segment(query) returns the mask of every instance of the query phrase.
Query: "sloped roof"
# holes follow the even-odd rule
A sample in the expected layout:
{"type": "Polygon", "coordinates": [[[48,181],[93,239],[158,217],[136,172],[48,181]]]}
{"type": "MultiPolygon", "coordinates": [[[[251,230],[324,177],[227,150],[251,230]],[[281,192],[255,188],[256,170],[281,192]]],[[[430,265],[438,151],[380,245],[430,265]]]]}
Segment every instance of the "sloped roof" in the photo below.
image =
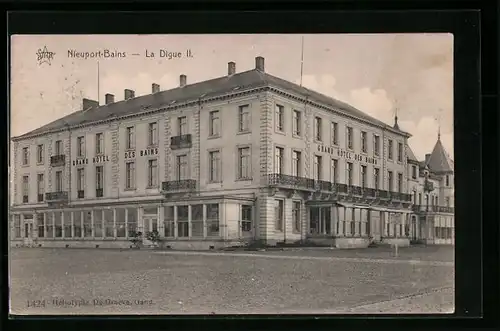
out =
{"type": "Polygon", "coordinates": [[[181,103],[197,101],[201,98],[208,98],[233,92],[249,89],[270,86],[294,93],[314,101],[331,106],[353,116],[363,119],[373,124],[387,128],[392,128],[385,123],[368,115],[352,106],[335,99],[256,69],[247,71],[187,85],[180,87],[113,103],[75,112],[32,131],[17,137],[17,139],[54,130],[61,129],[65,127],[79,125],[137,113],[149,108],[153,109],[163,107],[173,103],[181,103]]]}
{"type": "Polygon", "coordinates": [[[407,158],[408,160],[418,162],[418,160],[409,145],[407,145],[407,158]]]}
{"type": "Polygon", "coordinates": [[[448,154],[445,150],[442,144],[440,139],[438,138],[433,150],[426,164],[431,171],[436,173],[447,172],[454,172],[454,164],[448,154]]]}

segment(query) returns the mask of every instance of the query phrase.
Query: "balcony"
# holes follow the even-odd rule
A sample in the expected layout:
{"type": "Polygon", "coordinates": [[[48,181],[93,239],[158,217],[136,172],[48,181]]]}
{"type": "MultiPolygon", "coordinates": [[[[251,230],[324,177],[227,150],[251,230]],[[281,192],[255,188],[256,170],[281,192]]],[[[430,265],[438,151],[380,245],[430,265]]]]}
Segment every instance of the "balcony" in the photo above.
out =
{"type": "Polygon", "coordinates": [[[64,166],[65,164],[65,155],[53,155],[55,156],[51,156],[50,163],[51,166],[54,167],[64,166]]]}
{"type": "Polygon", "coordinates": [[[190,192],[196,190],[197,183],[196,180],[188,179],[186,180],[182,180],[170,181],[162,182],[162,192],[165,193],[177,193],[190,192]]]}
{"type": "Polygon", "coordinates": [[[183,135],[175,136],[171,137],[170,148],[173,150],[187,148],[191,148],[192,146],[192,135],[190,134],[187,134],[183,135]]]}
{"type": "Polygon", "coordinates": [[[454,213],[454,207],[443,206],[429,205],[414,205],[413,207],[413,211],[417,213],[454,213]]]}
{"type": "Polygon", "coordinates": [[[269,174],[267,180],[267,184],[272,187],[277,187],[288,188],[298,190],[305,190],[307,191],[320,190],[323,185],[324,188],[324,184],[320,183],[323,181],[316,181],[312,179],[301,177],[279,174],[269,174]]]}
{"type": "Polygon", "coordinates": [[[426,179],[424,183],[424,191],[429,192],[433,191],[434,189],[434,183],[426,179]]]}
{"type": "Polygon", "coordinates": [[[45,198],[47,202],[63,202],[68,201],[68,192],[66,191],[60,191],[56,192],[47,192],[45,198]]]}
{"type": "Polygon", "coordinates": [[[411,194],[409,194],[398,192],[390,192],[390,197],[391,199],[396,201],[411,202],[411,194]]]}

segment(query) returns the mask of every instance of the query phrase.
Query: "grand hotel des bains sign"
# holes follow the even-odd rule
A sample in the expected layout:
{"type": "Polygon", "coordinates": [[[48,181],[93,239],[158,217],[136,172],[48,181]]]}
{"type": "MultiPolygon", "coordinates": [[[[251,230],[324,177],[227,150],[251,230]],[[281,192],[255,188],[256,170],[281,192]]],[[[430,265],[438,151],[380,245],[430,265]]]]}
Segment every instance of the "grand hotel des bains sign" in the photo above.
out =
{"type": "Polygon", "coordinates": [[[327,153],[333,156],[337,156],[337,157],[352,161],[361,162],[369,164],[378,165],[379,159],[375,158],[364,155],[359,154],[345,150],[335,147],[326,146],[318,144],[317,147],[318,152],[327,153]]]}

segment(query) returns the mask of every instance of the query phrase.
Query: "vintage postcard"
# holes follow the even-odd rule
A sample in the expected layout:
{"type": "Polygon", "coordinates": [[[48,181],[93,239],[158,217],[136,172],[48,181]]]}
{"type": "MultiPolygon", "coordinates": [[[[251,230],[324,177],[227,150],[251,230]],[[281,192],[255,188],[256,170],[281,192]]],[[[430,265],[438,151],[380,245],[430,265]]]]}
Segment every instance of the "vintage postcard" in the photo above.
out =
{"type": "Polygon", "coordinates": [[[10,239],[10,312],[17,315],[153,314],[450,313],[454,311],[454,257],[453,36],[449,34],[285,34],[205,35],[15,35],[11,37],[9,211],[10,239]]]}

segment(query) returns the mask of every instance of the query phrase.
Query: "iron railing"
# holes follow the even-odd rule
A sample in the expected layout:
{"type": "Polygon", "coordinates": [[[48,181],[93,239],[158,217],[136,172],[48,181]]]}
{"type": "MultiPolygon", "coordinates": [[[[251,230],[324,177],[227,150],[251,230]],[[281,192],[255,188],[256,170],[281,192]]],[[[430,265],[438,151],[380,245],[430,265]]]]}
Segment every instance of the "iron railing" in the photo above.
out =
{"type": "Polygon", "coordinates": [[[48,192],[45,197],[48,202],[55,201],[61,201],[68,200],[68,192],[66,191],[58,191],[56,192],[48,192]]]}
{"type": "Polygon", "coordinates": [[[171,137],[170,147],[173,149],[191,148],[192,144],[192,135],[190,134],[185,134],[183,135],[175,136],[171,137]]]}
{"type": "Polygon", "coordinates": [[[179,180],[162,182],[162,191],[167,192],[168,192],[191,191],[196,189],[196,180],[190,179],[186,179],[188,180],[179,180]]]}
{"type": "Polygon", "coordinates": [[[413,207],[413,211],[416,212],[424,212],[443,213],[454,213],[454,207],[443,206],[431,205],[414,205],[413,207]]]}
{"type": "Polygon", "coordinates": [[[56,155],[52,156],[51,155],[50,164],[52,167],[63,166],[65,165],[65,155],[61,154],[63,155],[56,155]]]}

